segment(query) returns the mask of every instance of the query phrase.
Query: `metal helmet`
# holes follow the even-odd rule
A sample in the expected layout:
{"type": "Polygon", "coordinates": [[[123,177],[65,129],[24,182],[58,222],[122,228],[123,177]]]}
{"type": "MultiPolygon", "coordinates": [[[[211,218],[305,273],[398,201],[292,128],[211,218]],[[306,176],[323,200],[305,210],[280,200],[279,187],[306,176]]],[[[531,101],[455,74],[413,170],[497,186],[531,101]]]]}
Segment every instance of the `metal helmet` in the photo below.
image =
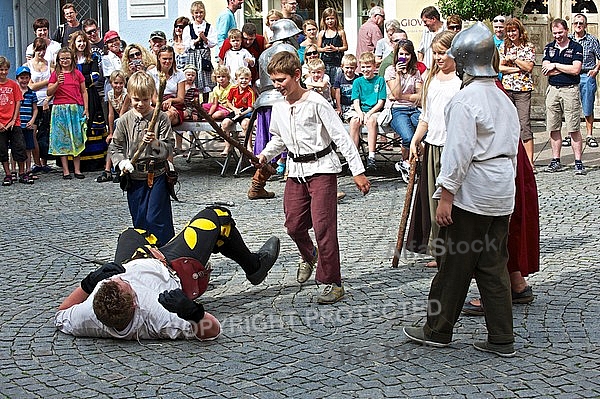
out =
{"type": "Polygon", "coordinates": [[[270,105],[270,101],[266,100],[269,96],[273,96],[279,99],[283,98],[275,88],[267,70],[269,62],[274,55],[279,52],[286,51],[295,54],[297,54],[295,47],[288,43],[280,42],[281,43],[276,43],[262,52],[258,59],[259,77],[259,81],[256,83],[259,95],[254,107],[256,109],[260,108],[257,104],[258,102],[262,105],[270,105]],[[265,104],[265,100],[268,104],[265,104]]]}
{"type": "Polygon", "coordinates": [[[494,70],[493,63],[494,54],[497,50],[496,49],[491,31],[481,22],[478,22],[467,29],[461,31],[453,39],[451,47],[448,53],[455,61],[458,76],[462,78],[464,73],[474,77],[495,77],[498,73],[494,70]]]}
{"type": "Polygon", "coordinates": [[[270,28],[273,32],[272,42],[285,39],[290,38],[302,32],[291,19],[280,19],[272,23],[270,28]]]}

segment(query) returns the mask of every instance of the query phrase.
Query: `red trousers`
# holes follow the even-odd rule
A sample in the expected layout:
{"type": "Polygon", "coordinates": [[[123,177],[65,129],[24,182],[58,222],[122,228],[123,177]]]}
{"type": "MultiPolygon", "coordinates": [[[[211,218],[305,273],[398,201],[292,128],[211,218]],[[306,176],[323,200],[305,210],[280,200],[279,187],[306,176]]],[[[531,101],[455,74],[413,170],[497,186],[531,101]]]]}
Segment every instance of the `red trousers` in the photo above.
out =
{"type": "Polygon", "coordinates": [[[328,284],[335,283],[340,285],[341,281],[339,246],[337,232],[337,176],[333,174],[322,174],[313,176],[301,183],[293,178],[287,178],[284,197],[285,226],[289,235],[296,244],[304,261],[312,261],[314,252],[314,246],[308,230],[313,227],[318,249],[318,261],[316,273],[317,282],[328,284]]]}

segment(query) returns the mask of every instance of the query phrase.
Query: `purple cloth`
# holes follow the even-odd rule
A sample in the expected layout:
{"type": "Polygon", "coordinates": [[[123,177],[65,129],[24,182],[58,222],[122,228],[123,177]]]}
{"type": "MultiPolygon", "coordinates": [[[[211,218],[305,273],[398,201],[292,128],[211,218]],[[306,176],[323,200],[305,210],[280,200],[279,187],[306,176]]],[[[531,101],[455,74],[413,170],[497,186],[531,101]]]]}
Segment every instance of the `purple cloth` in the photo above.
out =
{"type": "Polygon", "coordinates": [[[271,138],[271,133],[270,135],[269,130],[271,115],[271,107],[262,107],[255,111],[257,113],[256,124],[256,131],[254,147],[253,151],[255,155],[259,155],[271,138]]]}

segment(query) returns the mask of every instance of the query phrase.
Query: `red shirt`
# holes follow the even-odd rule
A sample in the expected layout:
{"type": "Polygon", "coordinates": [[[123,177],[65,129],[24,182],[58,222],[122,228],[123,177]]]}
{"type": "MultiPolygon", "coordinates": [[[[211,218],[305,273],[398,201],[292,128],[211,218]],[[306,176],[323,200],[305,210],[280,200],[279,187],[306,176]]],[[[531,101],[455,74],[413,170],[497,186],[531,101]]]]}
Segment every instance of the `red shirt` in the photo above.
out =
{"type": "MultiPolygon", "coordinates": [[[[247,48],[243,46],[244,41],[242,41],[242,47],[249,51],[256,60],[254,67],[250,67],[252,74],[252,83],[254,84],[259,77],[258,72],[258,60],[260,55],[265,49],[266,40],[265,40],[264,36],[257,34],[255,39],[251,46],[247,48]]],[[[224,61],[226,51],[232,48],[229,39],[227,38],[223,43],[220,50],[219,54],[219,58],[224,61]]]]}
{"type": "MultiPolygon", "coordinates": [[[[63,83],[58,85],[53,102],[56,105],[73,104],[84,105],[83,96],[81,92],[81,83],[85,82],[85,79],[82,73],[76,68],[71,72],[64,72],[64,79],[63,83]]],[[[56,71],[53,71],[49,79],[49,83],[53,83],[57,82],[58,78],[56,71]]]]}
{"type": "Polygon", "coordinates": [[[241,88],[237,85],[233,85],[230,90],[227,97],[228,101],[232,103],[236,108],[247,108],[252,107],[255,101],[255,94],[253,90],[249,86],[244,89],[241,88]]]}
{"type": "MultiPolygon", "coordinates": [[[[5,82],[0,82],[0,122],[4,125],[8,124],[11,120],[15,112],[15,108],[18,110],[20,106],[20,101],[24,99],[19,84],[8,78],[5,82]]],[[[18,114],[14,126],[20,126],[20,118],[18,114]]]]}

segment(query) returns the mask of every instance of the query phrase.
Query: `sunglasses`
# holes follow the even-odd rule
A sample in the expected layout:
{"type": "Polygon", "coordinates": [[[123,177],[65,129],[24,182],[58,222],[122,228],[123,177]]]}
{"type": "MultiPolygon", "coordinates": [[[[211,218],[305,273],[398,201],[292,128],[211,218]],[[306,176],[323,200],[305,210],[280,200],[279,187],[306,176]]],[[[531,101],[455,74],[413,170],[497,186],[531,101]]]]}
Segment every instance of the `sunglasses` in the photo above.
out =
{"type": "Polygon", "coordinates": [[[309,56],[317,56],[319,54],[318,51],[310,51],[312,52],[308,52],[304,55],[309,56]]]}
{"type": "Polygon", "coordinates": [[[128,58],[130,59],[135,58],[139,58],[137,57],[141,58],[142,54],[141,52],[131,52],[130,54],[129,52],[128,58]]]}
{"type": "Polygon", "coordinates": [[[450,30],[458,31],[461,30],[461,26],[459,25],[449,25],[448,28],[450,30]]]}
{"type": "Polygon", "coordinates": [[[92,30],[85,31],[84,30],[85,34],[90,35],[97,33],[98,29],[94,29],[92,30]]]}
{"type": "Polygon", "coordinates": [[[175,25],[175,28],[184,29],[185,27],[185,25],[181,24],[177,24],[179,25],[175,25]]]}
{"type": "Polygon", "coordinates": [[[503,18],[497,18],[493,19],[493,22],[496,23],[504,23],[505,21],[505,19],[503,18]]]}

